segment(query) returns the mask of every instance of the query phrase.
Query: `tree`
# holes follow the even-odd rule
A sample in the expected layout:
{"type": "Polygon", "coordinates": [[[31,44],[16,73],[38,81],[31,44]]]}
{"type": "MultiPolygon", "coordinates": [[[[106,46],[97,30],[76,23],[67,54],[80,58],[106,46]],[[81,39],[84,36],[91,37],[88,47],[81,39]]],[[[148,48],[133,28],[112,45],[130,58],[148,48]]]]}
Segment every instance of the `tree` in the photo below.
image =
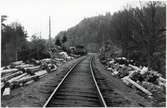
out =
{"type": "Polygon", "coordinates": [[[61,46],[61,43],[59,38],[57,38],[55,42],[55,45],[60,46],[61,46]]]}
{"type": "Polygon", "coordinates": [[[140,39],[141,44],[143,49],[143,52],[145,52],[145,54],[147,61],[147,65],[150,67],[154,66],[152,64],[154,60],[153,53],[156,52],[157,46],[161,43],[157,43],[160,38],[159,36],[160,34],[159,30],[162,28],[166,28],[165,27],[163,23],[166,23],[166,20],[164,20],[165,16],[165,13],[161,13],[165,10],[165,7],[160,4],[160,2],[159,2],[151,1],[153,2],[149,2],[141,9],[137,9],[135,10],[135,14],[134,19],[136,20],[136,24],[138,24],[138,29],[137,27],[133,27],[133,29],[135,32],[135,37],[139,39],[140,39]]]}
{"type": "Polygon", "coordinates": [[[64,36],[62,38],[62,45],[61,46],[63,51],[67,51],[67,49],[65,43],[67,40],[66,33],[64,31],[64,36]]]}
{"type": "Polygon", "coordinates": [[[22,25],[16,22],[13,23],[9,25],[6,25],[2,31],[2,52],[1,50],[2,56],[2,65],[4,65],[12,61],[18,60],[18,53],[21,49],[22,46],[26,41],[27,34],[22,25]]]}
{"type": "Polygon", "coordinates": [[[30,58],[41,59],[46,58],[44,57],[49,57],[49,54],[47,48],[47,44],[46,40],[42,39],[41,40],[38,36],[34,35],[33,34],[31,42],[31,46],[30,49],[31,49],[33,53],[30,57],[30,58]]]}
{"type": "Polygon", "coordinates": [[[62,43],[65,43],[67,40],[67,38],[64,32],[64,35],[62,39],[62,43]]]}

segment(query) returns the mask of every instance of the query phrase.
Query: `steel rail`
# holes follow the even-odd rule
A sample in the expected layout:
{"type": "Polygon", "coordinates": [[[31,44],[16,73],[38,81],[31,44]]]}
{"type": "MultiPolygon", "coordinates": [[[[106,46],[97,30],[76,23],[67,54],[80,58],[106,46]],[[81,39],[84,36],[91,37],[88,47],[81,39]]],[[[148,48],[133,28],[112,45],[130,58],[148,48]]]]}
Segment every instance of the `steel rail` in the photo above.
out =
{"type": "Polygon", "coordinates": [[[98,86],[97,82],[95,78],[94,72],[92,66],[93,57],[91,57],[90,64],[91,73],[96,87],[99,95],[100,97],[101,103],[105,106],[103,107],[107,107],[107,105],[100,90],[98,86]]]}
{"type": "Polygon", "coordinates": [[[73,65],[72,66],[65,76],[63,78],[56,88],[54,90],[47,100],[43,106],[43,108],[45,108],[48,104],[52,98],[59,88],[64,81],[72,70],[82,61],[87,57],[85,57],[78,62],[73,65]]]}

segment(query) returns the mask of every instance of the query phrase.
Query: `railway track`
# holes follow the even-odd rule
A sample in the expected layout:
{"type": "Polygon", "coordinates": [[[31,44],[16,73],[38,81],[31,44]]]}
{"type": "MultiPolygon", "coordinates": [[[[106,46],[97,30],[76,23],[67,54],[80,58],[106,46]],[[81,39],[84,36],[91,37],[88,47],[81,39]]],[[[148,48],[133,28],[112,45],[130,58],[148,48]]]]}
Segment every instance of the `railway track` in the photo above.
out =
{"type": "Polygon", "coordinates": [[[55,89],[47,100],[43,107],[107,107],[107,106],[102,95],[100,90],[98,86],[94,75],[92,66],[93,56],[89,56],[74,65],[67,73],[55,89]]]}

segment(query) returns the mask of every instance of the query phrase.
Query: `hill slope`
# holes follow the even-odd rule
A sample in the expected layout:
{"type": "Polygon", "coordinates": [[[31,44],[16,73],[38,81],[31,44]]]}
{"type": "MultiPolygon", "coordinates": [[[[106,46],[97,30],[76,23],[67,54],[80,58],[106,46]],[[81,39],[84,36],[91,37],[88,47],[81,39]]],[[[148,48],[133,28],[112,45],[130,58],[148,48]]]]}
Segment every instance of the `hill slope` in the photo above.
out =
{"type": "Polygon", "coordinates": [[[107,14],[105,15],[107,16],[98,16],[84,19],[78,24],[74,27],[71,28],[66,31],[63,31],[59,33],[56,37],[56,38],[60,37],[61,38],[65,35],[67,36],[68,40],[66,43],[67,46],[82,45],[83,45],[87,48],[89,52],[97,52],[102,45],[102,43],[106,40],[110,38],[109,35],[109,29],[111,17],[111,15],[107,14]],[[104,35],[104,29],[106,33],[104,35]],[[106,29],[103,28],[105,27],[106,29]]]}

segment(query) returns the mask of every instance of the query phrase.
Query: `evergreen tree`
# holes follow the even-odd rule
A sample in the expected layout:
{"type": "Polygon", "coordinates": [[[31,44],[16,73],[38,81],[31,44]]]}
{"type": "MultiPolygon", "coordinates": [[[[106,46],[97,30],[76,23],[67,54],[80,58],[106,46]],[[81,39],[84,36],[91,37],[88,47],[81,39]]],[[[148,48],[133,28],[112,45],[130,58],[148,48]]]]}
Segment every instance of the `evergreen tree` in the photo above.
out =
{"type": "Polygon", "coordinates": [[[64,35],[62,39],[62,43],[65,43],[67,40],[67,38],[64,32],[64,35]]]}
{"type": "Polygon", "coordinates": [[[57,38],[55,42],[55,45],[60,46],[61,46],[61,43],[59,38],[57,38]]]}

